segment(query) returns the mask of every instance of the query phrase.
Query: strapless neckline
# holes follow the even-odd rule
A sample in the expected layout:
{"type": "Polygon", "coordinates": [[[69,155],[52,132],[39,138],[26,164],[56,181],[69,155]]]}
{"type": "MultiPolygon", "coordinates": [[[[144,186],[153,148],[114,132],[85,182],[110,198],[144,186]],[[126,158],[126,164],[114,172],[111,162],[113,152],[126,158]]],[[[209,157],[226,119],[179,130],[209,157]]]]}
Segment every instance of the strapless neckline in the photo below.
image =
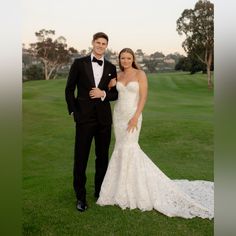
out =
{"type": "Polygon", "coordinates": [[[128,82],[125,86],[122,82],[118,81],[116,82],[119,83],[124,87],[126,87],[131,83],[138,83],[138,81],[135,80],[128,82]]]}

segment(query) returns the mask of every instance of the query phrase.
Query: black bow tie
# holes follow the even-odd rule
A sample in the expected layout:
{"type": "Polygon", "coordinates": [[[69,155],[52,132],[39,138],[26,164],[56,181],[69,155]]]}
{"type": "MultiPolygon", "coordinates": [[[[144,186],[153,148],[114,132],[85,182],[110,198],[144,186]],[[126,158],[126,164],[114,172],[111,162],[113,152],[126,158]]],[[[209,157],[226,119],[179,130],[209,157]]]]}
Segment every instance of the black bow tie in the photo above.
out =
{"type": "Polygon", "coordinates": [[[93,56],[92,62],[97,62],[101,67],[103,63],[103,61],[101,60],[99,60],[94,57],[93,56]]]}

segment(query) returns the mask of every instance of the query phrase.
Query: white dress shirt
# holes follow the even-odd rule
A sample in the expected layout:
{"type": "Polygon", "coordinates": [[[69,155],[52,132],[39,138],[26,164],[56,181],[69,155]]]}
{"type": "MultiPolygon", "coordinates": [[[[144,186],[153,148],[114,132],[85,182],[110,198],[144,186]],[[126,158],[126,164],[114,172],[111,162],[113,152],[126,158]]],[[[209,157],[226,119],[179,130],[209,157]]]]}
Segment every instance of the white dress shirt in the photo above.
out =
{"type": "MultiPolygon", "coordinates": [[[[98,87],[98,85],[101,79],[103,74],[104,64],[104,56],[103,56],[98,60],[102,60],[103,62],[101,66],[96,62],[94,62],[92,61],[93,57],[95,57],[93,53],[91,53],[91,57],[92,67],[95,83],[95,86],[98,87]]],[[[101,99],[103,102],[106,96],[106,92],[104,90],[103,93],[104,91],[104,95],[105,96],[101,97],[101,99]]]]}
{"type": "MultiPolygon", "coordinates": [[[[101,66],[96,62],[92,62],[92,66],[94,78],[96,87],[98,87],[98,85],[101,79],[103,74],[104,64],[104,57],[103,57],[98,60],[102,60],[103,62],[102,66],[101,66]]],[[[94,56],[95,57],[93,53],[91,55],[91,62],[94,56]]]]}

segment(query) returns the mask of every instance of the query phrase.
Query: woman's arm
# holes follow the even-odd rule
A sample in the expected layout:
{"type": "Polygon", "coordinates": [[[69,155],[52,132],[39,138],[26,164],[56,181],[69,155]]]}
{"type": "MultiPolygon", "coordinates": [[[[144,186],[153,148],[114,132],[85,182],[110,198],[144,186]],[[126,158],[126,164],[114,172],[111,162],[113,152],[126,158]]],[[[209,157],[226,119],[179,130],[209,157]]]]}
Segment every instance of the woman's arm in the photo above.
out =
{"type": "Polygon", "coordinates": [[[137,125],[138,119],[142,112],[144,108],[146,102],[147,96],[148,87],[148,83],[146,75],[144,71],[139,71],[138,73],[139,91],[139,99],[136,111],[134,115],[130,120],[128,124],[128,126],[127,130],[133,132],[136,127],[137,129],[137,125]]]}

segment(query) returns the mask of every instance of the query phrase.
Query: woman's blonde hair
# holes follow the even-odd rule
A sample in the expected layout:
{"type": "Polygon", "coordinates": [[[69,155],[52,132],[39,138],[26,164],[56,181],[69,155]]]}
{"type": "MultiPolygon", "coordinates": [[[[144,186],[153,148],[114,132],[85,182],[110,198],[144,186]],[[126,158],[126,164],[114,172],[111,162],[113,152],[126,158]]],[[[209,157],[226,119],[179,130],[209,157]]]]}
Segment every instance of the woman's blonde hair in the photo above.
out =
{"type": "Polygon", "coordinates": [[[122,72],[124,70],[123,66],[121,64],[120,60],[121,54],[126,52],[127,53],[131,54],[133,58],[132,67],[136,69],[140,69],[140,68],[137,64],[136,62],[135,55],[132,49],[128,48],[125,48],[121,50],[118,57],[119,61],[119,66],[122,72]]]}

